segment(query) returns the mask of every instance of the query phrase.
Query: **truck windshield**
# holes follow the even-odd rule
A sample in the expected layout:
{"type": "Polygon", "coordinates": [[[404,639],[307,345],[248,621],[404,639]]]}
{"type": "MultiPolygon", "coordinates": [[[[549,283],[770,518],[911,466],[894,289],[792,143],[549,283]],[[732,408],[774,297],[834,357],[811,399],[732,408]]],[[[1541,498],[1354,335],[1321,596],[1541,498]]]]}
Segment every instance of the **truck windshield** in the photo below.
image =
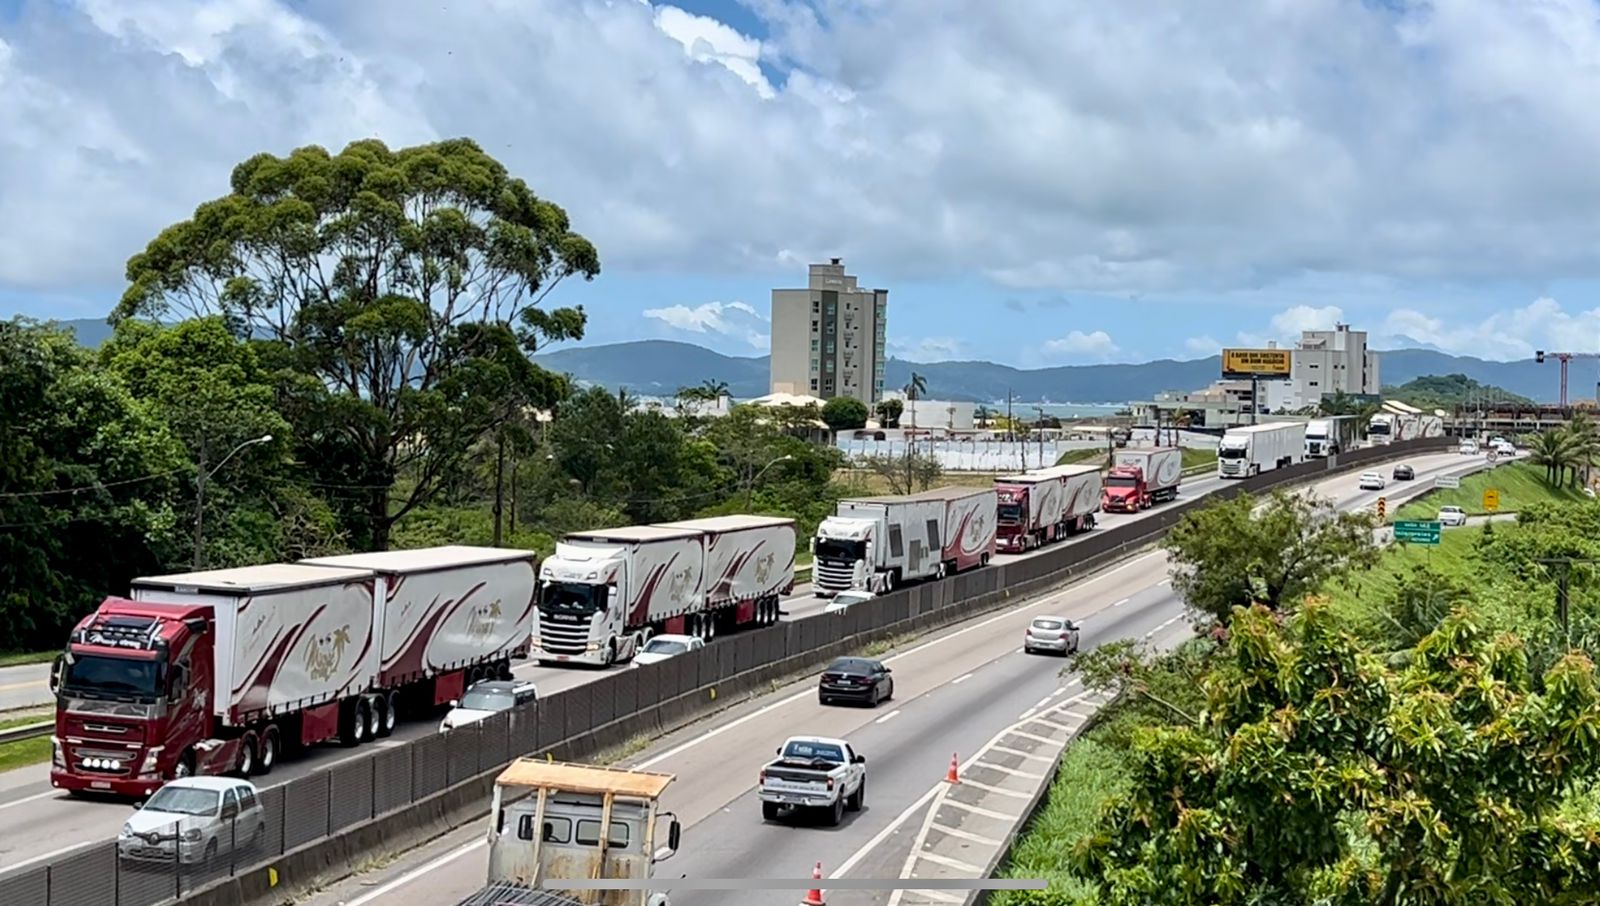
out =
{"type": "Polygon", "coordinates": [[[1136,488],[1138,483],[1136,479],[1128,476],[1108,476],[1105,481],[1105,486],[1109,488],[1136,488]]]}
{"type": "Polygon", "coordinates": [[[815,558],[824,560],[853,562],[864,558],[864,542],[837,539],[817,538],[815,548],[815,558]]]}
{"type": "Polygon", "coordinates": [[[997,511],[998,521],[1002,524],[1015,524],[1021,522],[1022,514],[1022,509],[1020,504],[1003,504],[998,506],[997,511]]]}
{"type": "Polygon", "coordinates": [[[1368,431],[1369,435],[1388,435],[1390,432],[1390,427],[1387,423],[1379,422],[1368,425],[1368,431]]]}
{"type": "Polygon", "coordinates": [[[61,682],[62,691],[89,698],[97,697],[154,699],[160,696],[160,665],[158,661],[109,656],[73,654],[63,670],[61,682]]]}
{"type": "Polygon", "coordinates": [[[544,588],[541,603],[541,609],[547,612],[583,616],[590,616],[602,608],[606,593],[606,586],[595,586],[578,583],[549,583],[544,588]]]}
{"type": "Polygon", "coordinates": [[[783,758],[805,761],[818,760],[842,764],[844,760],[843,752],[839,746],[830,744],[806,741],[791,741],[784,747],[783,758]]]}
{"type": "Polygon", "coordinates": [[[1246,446],[1241,444],[1236,446],[1224,445],[1220,446],[1218,454],[1220,459],[1241,459],[1245,457],[1246,453],[1246,446]]]}

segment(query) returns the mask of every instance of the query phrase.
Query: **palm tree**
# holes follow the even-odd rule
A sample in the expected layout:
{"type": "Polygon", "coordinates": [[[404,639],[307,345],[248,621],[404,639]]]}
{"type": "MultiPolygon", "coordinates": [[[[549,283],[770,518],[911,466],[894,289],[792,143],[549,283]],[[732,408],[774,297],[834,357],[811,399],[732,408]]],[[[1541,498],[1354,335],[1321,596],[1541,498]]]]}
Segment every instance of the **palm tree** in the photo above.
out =
{"type": "Polygon", "coordinates": [[[1562,483],[1567,469],[1572,467],[1575,461],[1573,444],[1565,429],[1539,433],[1527,439],[1527,443],[1530,450],[1530,462],[1545,467],[1547,484],[1558,485],[1562,483]]]}
{"type": "Polygon", "coordinates": [[[714,402],[729,394],[729,385],[726,381],[710,379],[705,379],[697,390],[702,394],[702,398],[710,402],[714,402]]]}
{"type": "Polygon", "coordinates": [[[916,410],[915,403],[926,391],[926,382],[925,377],[916,372],[912,371],[908,382],[903,389],[911,415],[911,429],[915,431],[916,425],[915,414],[916,410]]]}
{"type": "Polygon", "coordinates": [[[1572,452],[1572,460],[1571,464],[1573,485],[1578,487],[1580,467],[1583,474],[1583,483],[1587,483],[1591,467],[1600,459],[1600,428],[1586,412],[1580,411],[1574,413],[1564,430],[1572,452]]]}

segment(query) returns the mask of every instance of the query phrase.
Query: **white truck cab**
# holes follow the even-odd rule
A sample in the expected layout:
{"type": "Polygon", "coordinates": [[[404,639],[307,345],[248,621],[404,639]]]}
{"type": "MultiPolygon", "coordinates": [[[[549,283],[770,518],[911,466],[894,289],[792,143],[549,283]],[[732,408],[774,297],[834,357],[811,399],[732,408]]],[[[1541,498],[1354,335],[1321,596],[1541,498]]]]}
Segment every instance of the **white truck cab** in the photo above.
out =
{"type": "Polygon", "coordinates": [[[646,879],[653,876],[653,866],[675,854],[680,841],[681,827],[674,814],[659,811],[659,797],[675,776],[668,774],[547,761],[524,757],[508,766],[497,779],[490,813],[488,885],[457,906],[517,902],[507,894],[561,892],[573,904],[603,904],[607,906],[671,906],[666,891],[562,889],[558,879],[646,879]],[[666,821],[665,845],[659,847],[658,822],[666,821]]]}

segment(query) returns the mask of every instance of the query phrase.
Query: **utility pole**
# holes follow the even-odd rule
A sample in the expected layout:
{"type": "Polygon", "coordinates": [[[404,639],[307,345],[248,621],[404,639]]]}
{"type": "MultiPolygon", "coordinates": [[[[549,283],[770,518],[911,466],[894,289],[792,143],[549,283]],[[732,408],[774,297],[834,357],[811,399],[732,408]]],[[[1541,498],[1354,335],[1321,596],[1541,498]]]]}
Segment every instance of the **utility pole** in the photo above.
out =
{"type": "Polygon", "coordinates": [[[1535,562],[1558,566],[1557,583],[1557,614],[1565,636],[1570,644],[1570,614],[1569,577],[1570,569],[1573,564],[1592,565],[1600,561],[1591,558],[1563,557],[1541,558],[1535,562]]]}
{"type": "Polygon", "coordinates": [[[193,568],[198,571],[204,567],[204,517],[205,497],[209,481],[235,454],[250,446],[270,442],[273,438],[271,434],[266,434],[259,437],[239,443],[212,468],[207,469],[207,444],[202,437],[197,461],[196,488],[197,495],[192,558],[193,568]]]}

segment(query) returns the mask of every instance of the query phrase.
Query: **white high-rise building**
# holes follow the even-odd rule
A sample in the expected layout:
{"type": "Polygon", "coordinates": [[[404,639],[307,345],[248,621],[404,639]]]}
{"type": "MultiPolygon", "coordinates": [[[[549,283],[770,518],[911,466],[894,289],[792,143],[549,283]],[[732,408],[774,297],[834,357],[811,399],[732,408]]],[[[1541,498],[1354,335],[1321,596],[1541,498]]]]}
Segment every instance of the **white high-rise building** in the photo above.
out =
{"type": "Polygon", "coordinates": [[[872,407],[883,395],[887,290],[859,288],[856,277],[846,273],[840,258],[833,258],[829,264],[810,264],[808,288],[772,290],[771,325],[770,390],[824,398],[853,397],[872,407]]]}
{"type": "Polygon", "coordinates": [[[1342,391],[1349,395],[1376,394],[1381,390],[1378,355],[1367,347],[1367,332],[1350,330],[1349,325],[1340,323],[1332,330],[1304,330],[1292,357],[1291,399],[1284,402],[1284,407],[1292,409],[1317,405],[1324,396],[1342,391]]]}

